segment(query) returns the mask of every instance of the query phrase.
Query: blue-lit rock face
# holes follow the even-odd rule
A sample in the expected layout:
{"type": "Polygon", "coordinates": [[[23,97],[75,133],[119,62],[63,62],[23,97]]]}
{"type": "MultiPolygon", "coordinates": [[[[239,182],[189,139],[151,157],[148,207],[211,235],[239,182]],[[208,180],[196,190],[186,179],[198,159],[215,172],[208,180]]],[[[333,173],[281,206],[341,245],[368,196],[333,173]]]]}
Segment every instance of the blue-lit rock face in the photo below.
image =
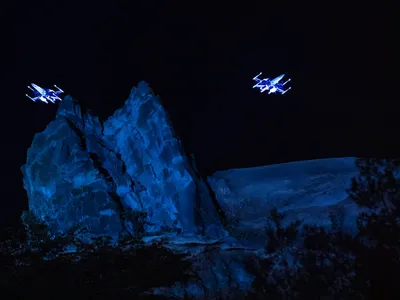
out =
{"type": "Polygon", "coordinates": [[[103,123],[89,112],[82,112],[78,103],[68,96],[61,103],[55,120],[51,122],[44,131],[35,135],[34,140],[28,151],[27,162],[22,168],[24,186],[27,191],[30,209],[38,217],[49,224],[55,232],[64,232],[75,225],[85,227],[94,235],[105,234],[115,237],[125,233],[133,235],[145,232],[157,234],[164,231],[187,234],[197,234],[213,237],[224,235],[220,219],[207,186],[196,173],[191,161],[184,154],[180,142],[175,136],[167,115],[158,98],[152,94],[147,84],[142,81],[131,93],[124,106],[103,123]],[[143,211],[148,217],[143,218],[143,211]]]}

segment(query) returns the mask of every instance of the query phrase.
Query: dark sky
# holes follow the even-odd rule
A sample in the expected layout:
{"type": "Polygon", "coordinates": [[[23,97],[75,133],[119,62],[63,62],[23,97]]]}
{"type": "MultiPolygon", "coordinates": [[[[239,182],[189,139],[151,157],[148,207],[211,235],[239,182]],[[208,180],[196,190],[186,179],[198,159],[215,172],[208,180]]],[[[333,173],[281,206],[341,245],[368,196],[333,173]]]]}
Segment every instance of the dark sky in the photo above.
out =
{"type": "Polygon", "coordinates": [[[55,116],[57,104],[34,103],[24,96],[27,84],[34,82],[46,88],[56,84],[104,118],[110,115],[124,103],[132,87],[142,80],[149,82],[155,92],[160,95],[188,152],[195,153],[199,169],[208,176],[217,170],[258,166],[289,161],[325,157],[395,155],[399,152],[398,104],[393,92],[398,84],[395,74],[395,26],[394,11],[375,0],[374,6],[357,6],[341,5],[336,1],[324,1],[292,4],[265,2],[264,6],[239,6],[245,1],[229,2],[208,7],[192,2],[184,7],[173,1],[138,1],[134,7],[113,5],[108,0],[107,5],[78,6],[45,5],[22,3],[6,8],[3,29],[7,43],[3,44],[5,63],[2,68],[6,77],[3,93],[2,142],[3,192],[1,204],[1,224],[11,224],[17,219],[20,210],[27,207],[26,194],[22,187],[21,165],[25,162],[27,150],[35,133],[42,131],[55,116]],[[283,96],[261,94],[253,88],[252,77],[259,73],[271,77],[284,73],[292,79],[292,90],[283,96]]]}

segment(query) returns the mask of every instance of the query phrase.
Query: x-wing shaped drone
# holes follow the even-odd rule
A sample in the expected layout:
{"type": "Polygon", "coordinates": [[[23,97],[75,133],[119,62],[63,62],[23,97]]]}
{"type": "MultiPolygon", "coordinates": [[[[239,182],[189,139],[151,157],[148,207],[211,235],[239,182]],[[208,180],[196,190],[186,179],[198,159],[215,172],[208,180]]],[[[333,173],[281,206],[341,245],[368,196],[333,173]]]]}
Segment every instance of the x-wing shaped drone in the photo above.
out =
{"type": "Polygon", "coordinates": [[[39,100],[43,102],[48,103],[47,101],[49,101],[53,103],[57,100],[62,101],[62,100],[58,95],[62,93],[64,93],[65,92],[55,85],[54,85],[58,90],[56,91],[49,89],[42,88],[39,86],[33,83],[31,83],[32,87],[28,85],[28,87],[34,94],[33,98],[26,94],[26,96],[35,102],[39,100]]]}
{"type": "Polygon", "coordinates": [[[284,89],[284,85],[288,82],[292,80],[290,79],[283,83],[278,82],[286,75],[284,74],[283,74],[273,79],[265,78],[267,79],[261,79],[257,78],[262,74],[261,71],[258,75],[253,78],[257,83],[252,87],[255,88],[259,88],[261,93],[267,90],[269,90],[268,94],[279,92],[283,95],[291,89],[291,87],[290,87],[285,90],[284,89]]]}

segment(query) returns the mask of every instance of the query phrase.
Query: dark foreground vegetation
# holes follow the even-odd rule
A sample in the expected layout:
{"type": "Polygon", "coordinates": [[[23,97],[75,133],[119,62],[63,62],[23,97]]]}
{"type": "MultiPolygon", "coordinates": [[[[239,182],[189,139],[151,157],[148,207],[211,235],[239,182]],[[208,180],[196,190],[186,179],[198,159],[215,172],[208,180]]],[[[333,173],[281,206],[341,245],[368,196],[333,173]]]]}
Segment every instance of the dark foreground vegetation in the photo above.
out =
{"type": "MultiPolygon", "coordinates": [[[[357,221],[358,233],[354,235],[343,233],[342,214],[331,215],[332,228],[302,227],[298,221],[285,228],[281,226],[282,215],[275,211],[270,212],[271,227],[267,231],[266,258],[251,257],[245,260],[243,266],[247,272],[255,276],[251,291],[241,291],[233,286],[230,290],[206,294],[215,299],[400,299],[400,195],[400,160],[358,159],[360,175],[354,179],[348,193],[359,206],[367,208],[368,212],[360,214],[357,221]]],[[[9,238],[1,243],[0,288],[2,295],[9,295],[6,299],[62,299],[74,297],[78,299],[160,299],[166,298],[145,293],[155,287],[169,287],[178,282],[184,285],[193,278],[192,265],[188,255],[174,253],[160,244],[144,245],[139,238],[122,240],[117,246],[112,246],[107,238],[99,238],[91,244],[84,243],[73,233],[51,239],[45,226],[37,222],[32,215],[24,214],[24,225],[20,230],[9,232],[9,238]],[[76,252],[59,254],[70,243],[75,244],[76,252]]]]}

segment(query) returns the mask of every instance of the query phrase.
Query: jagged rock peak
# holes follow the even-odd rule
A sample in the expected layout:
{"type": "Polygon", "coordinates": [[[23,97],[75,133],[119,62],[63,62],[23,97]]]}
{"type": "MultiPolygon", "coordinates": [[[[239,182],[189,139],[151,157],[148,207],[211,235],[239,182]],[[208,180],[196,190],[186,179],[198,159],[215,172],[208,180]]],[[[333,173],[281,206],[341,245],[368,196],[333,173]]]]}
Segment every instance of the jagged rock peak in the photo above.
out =
{"type": "Polygon", "coordinates": [[[126,103],[102,124],[92,113],[83,112],[78,102],[68,95],[61,104],[55,120],[51,121],[44,131],[35,135],[32,145],[28,150],[27,163],[22,167],[24,186],[27,191],[30,210],[38,217],[49,224],[54,231],[63,232],[75,226],[87,227],[93,235],[106,234],[116,237],[123,233],[135,234],[144,232],[156,234],[166,230],[180,233],[205,235],[214,237],[224,235],[219,214],[206,183],[200,178],[184,153],[180,141],[176,138],[167,113],[149,87],[145,82],[140,82],[137,87],[133,88],[126,103]]]}
{"type": "Polygon", "coordinates": [[[70,95],[66,95],[63,99],[59,104],[58,110],[57,111],[56,118],[63,117],[69,117],[72,115],[82,118],[82,110],[78,100],[74,98],[70,95]]]}

